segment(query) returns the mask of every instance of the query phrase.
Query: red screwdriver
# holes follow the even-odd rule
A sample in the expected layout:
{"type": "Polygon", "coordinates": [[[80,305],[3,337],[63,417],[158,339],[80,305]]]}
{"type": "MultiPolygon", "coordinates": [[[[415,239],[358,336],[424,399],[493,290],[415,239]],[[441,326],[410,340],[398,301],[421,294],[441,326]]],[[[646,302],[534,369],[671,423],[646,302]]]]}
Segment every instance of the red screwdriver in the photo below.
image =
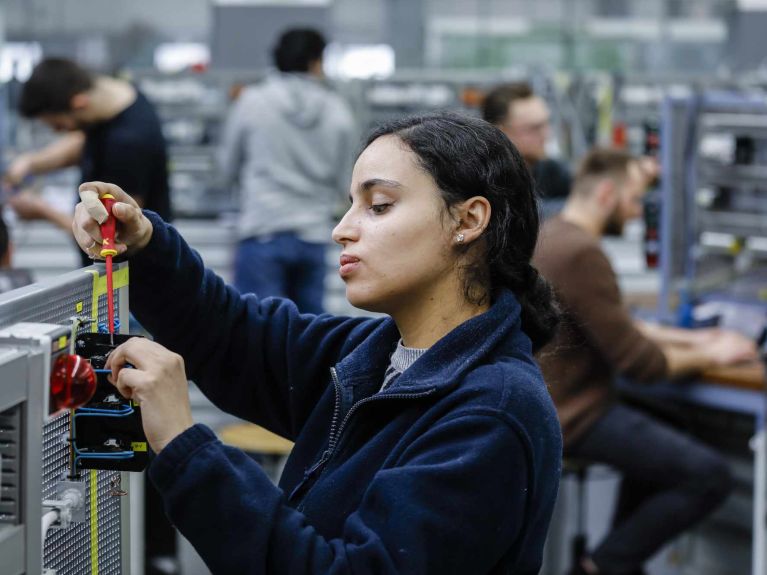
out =
{"type": "Polygon", "coordinates": [[[99,255],[105,259],[106,265],[107,288],[108,328],[110,336],[110,343],[114,346],[114,306],[113,283],[113,268],[112,257],[118,254],[115,248],[115,230],[116,224],[115,219],[112,213],[112,207],[115,202],[115,198],[110,194],[104,194],[100,199],[107,212],[107,219],[100,227],[102,238],[102,248],[99,255]]]}

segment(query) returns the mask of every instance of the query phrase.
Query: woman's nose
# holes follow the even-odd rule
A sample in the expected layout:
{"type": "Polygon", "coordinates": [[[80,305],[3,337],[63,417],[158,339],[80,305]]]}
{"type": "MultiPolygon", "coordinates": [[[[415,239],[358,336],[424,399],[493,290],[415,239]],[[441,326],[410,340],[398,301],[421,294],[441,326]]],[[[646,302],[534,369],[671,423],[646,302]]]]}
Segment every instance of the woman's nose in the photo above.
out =
{"type": "Polygon", "coordinates": [[[334,242],[343,245],[350,241],[356,241],[359,236],[358,226],[354,221],[353,208],[350,208],[344,215],[332,232],[332,238],[334,242]]]}

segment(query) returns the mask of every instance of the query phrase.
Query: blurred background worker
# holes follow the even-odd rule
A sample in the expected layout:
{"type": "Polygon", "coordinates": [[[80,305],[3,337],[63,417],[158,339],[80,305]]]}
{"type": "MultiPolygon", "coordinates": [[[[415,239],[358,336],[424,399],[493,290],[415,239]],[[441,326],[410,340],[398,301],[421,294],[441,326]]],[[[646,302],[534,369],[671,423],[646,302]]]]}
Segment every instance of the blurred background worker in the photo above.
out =
{"type": "Polygon", "coordinates": [[[4,210],[0,206],[0,294],[32,283],[33,279],[31,272],[27,269],[13,268],[13,246],[9,230],[4,218],[4,210]]]}
{"type": "Polygon", "coordinates": [[[572,183],[570,172],[566,164],[556,159],[548,157],[546,146],[550,133],[550,111],[544,99],[534,93],[531,86],[523,81],[498,86],[486,94],[482,104],[482,115],[485,120],[495,125],[505,133],[518,149],[527,163],[533,175],[538,191],[544,199],[562,199],[567,197],[572,183]]]}
{"type": "Polygon", "coordinates": [[[244,89],[227,118],[220,153],[220,162],[227,181],[239,183],[240,194],[239,239],[235,257],[234,283],[241,292],[254,292],[260,296],[282,296],[293,300],[302,312],[320,313],[323,308],[326,242],[332,228],[335,209],[346,196],[356,144],[356,133],[351,112],[343,100],[323,83],[323,53],[326,43],[322,35],[314,29],[289,29],[281,35],[273,51],[273,59],[277,70],[261,84],[244,89]]]}
{"type": "MultiPolygon", "coordinates": [[[[54,130],[65,134],[44,148],[18,155],[10,165],[4,175],[6,185],[17,188],[30,176],[79,165],[82,181],[98,180],[118,183],[144,207],[161,214],[163,218],[171,218],[166,146],[158,116],[149,101],[129,82],[111,77],[92,74],[73,61],[49,57],[38,64],[23,87],[18,108],[23,117],[39,119],[54,130]]],[[[47,219],[63,228],[69,228],[70,216],[52,209],[28,192],[12,199],[11,204],[21,217],[29,219],[47,219]]],[[[91,262],[83,255],[83,266],[91,262]]]]}
{"type": "Polygon", "coordinates": [[[595,549],[572,568],[571,574],[641,574],[644,562],[668,542],[712,512],[727,497],[733,487],[727,461],[714,450],[646,414],[616,401],[615,376],[646,382],[687,375],[711,367],[729,365],[756,358],[755,343],[738,334],[721,330],[683,330],[635,322],[623,305],[616,275],[600,245],[602,236],[621,234],[625,222],[640,217],[647,178],[638,160],[623,150],[595,149],[585,157],[576,176],[573,188],[561,215],[546,221],[533,261],[552,284],[563,307],[565,320],[553,342],[541,351],[538,358],[558,410],[565,440],[564,455],[571,458],[608,464],[621,472],[623,479],[611,531],[595,549]]]}

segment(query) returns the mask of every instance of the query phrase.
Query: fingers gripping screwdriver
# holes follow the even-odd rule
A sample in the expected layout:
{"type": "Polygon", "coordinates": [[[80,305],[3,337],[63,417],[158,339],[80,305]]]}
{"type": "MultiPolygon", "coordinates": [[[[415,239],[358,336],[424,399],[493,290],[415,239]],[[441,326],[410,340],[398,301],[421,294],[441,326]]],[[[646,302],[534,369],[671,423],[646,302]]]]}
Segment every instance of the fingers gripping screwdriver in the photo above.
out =
{"type": "Polygon", "coordinates": [[[113,266],[112,257],[118,254],[115,248],[115,232],[116,224],[112,209],[115,199],[111,194],[104,194],[100,199],[107,212],[107,218],[104,223],[100,225],[100,229],[102,237],[102,248],[99,255],[104,258],[106,265],[108,328],[110,336],[110,343],[114,345],[114,306],[113,283],[113,266]]]}

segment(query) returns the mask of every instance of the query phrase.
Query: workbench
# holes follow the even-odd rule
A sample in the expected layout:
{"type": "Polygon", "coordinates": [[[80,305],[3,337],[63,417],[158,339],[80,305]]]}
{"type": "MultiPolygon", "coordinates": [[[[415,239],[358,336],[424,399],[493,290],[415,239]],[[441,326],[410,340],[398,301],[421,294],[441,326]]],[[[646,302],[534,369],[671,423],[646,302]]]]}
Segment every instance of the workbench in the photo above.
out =
{"type": "Polygon", "coordinates": [[[752,417],[754,422],[754,432],[748,444],[753,458],[753,493],[751,575],[767,575],[767,496],[767,440],[766,436],[767,402],[764,365],[759,361],[735,367],[712,369],[695,378],[677,382],[664,382],[652,385],[639,385],[622,381],[618,387],[632,396],[672,402],[678,404],[715,409],[752,417]]]}

